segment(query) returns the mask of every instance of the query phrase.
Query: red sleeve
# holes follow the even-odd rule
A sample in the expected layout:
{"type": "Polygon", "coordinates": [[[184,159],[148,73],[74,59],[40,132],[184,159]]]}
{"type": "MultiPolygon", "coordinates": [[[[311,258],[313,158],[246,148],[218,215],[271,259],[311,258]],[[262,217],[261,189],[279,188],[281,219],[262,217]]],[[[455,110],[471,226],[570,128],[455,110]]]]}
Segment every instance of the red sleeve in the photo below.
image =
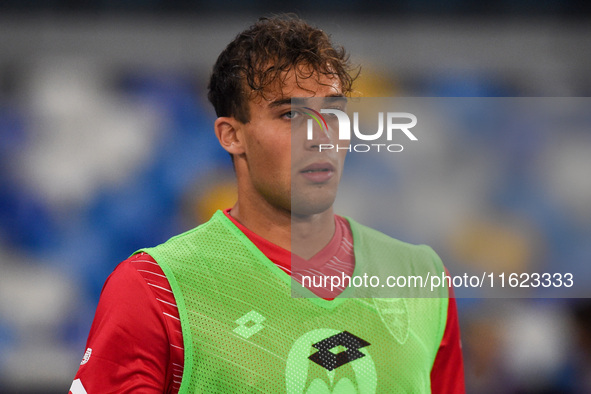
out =
{"type": "Polygon", "coordinates": [[[144,279],[130,261],[133,257],[119,265],[109,277],[104,285],[88,339],[85,354],[72,386],[71,392],[101,393],[164,393],[165,389],[168,362],[170,358],[169,343],[161,309],[144,279]]]}
{"type": "Polygon", "coordinates": [[[446,327],[431,373],[431,388],[433,394],[464,394],[465,392],[463,361],[458,317],[456,301],[453,294],[453,289],[450,289],[446,327]]]}

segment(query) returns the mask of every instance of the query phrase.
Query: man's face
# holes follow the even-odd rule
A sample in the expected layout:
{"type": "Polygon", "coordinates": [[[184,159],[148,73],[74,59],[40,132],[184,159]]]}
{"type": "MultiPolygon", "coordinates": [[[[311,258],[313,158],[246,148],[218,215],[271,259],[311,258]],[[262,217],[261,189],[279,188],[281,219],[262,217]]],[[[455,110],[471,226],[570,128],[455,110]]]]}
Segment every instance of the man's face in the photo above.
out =
{"type": "MultiPolygon", "coordinates": [[[[307,216],[323,212],[330,208],[334,202],[342,171],[346,151],[342,150],[338,153],[333,150],[319,152],[318,143],[334,143],[330,133],[323,133],[318,129],[314,129],[314,139],[307,141],[305,127],[292,128],[292,122],[305,116],[301,112],[292,110],[291,97],[341,97],[342,93],[339,80],[322,75],[296,79],[296,70],[291,70],[285,74],[285,79],[281,78],[265,92],[265,98],[259,97],[249,101],[250,121],[244,125],[245,156],[247,161],[247,175],[255,191],[274,207],[287,211],[296,216],[307,216]]],[[[305,120],[299,119],[302,125],[306,124],[305,120]]]]}

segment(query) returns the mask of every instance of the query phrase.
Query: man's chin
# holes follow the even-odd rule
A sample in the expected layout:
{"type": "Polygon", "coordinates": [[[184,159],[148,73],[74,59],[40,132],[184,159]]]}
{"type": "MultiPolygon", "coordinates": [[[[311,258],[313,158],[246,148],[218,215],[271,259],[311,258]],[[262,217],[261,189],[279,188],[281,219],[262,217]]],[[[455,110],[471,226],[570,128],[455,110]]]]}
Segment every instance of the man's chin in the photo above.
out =
{"type": "Polygon", "coordinates": [[[322,201],[292,201],[291,206],[291,214],[292,218],[303,218],[324,213],[328,211],[332,208],[334,202],[334,198],[333,198],[322,201]]]}

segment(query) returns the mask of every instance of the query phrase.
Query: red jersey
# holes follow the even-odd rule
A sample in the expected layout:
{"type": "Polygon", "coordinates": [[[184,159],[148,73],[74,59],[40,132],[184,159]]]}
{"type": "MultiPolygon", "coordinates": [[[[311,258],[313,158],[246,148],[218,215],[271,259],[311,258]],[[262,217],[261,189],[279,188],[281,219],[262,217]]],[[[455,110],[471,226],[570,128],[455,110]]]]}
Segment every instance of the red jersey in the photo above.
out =
{"type": "MultiPolygon", "coordinates": [[[[178,311],[173,294],[167,279],[155,260],[144,252],[129,258],[120,264],[108,278],[102,292],[87,343],[87,349],[70,390],[71,394],[90,393],[178,393],[183,372],[183,340],[178,311]]],[[[455,298],[450,297],[449,302],[446,329],[431,372],[431,387],[433,393],[464,393],[463,363],[455,298]]],[[[353,240],[348,222],[343,218],[335,216],[335,234],[329,244],[310,260],[297,260],[298,271],[293,275],[332,275],[343,272],[350,276],[354,267],[353,240]]],[[[300,259],[288,251],[273,244],[244,227],[229,215],[227,209],[226,214],[268,258],[291,276],[292,259],[300,259]]],[[[337,294],[323,293],[324,298],[333,297],[337,294]]]]}

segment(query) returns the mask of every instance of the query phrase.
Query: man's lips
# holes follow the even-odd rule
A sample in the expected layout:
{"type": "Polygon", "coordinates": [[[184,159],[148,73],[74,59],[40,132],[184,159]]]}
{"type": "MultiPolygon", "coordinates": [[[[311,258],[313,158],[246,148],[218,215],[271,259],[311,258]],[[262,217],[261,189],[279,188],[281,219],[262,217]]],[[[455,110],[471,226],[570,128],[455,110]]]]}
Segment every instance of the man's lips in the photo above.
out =
{"type": "Polygon", "coordinates": [[[332,178],[335,172],[335,169],[333,165],[327,162],[322,163],[314,163],[303,168],[300,172],[305,178],[314,183],[322,183],[326,182],[332,178]]]}

